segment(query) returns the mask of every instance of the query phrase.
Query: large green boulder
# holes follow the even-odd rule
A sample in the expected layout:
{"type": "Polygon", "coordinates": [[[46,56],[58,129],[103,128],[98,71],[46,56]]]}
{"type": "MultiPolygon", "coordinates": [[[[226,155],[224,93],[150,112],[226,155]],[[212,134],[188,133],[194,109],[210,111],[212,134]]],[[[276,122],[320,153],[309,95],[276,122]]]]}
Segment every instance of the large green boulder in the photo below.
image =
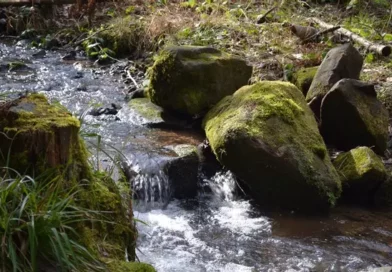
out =
{"type": "Polygon", "coordinates": [[[350,202],[361,203],[367,204],[373,201],[374,195],[377,189],[386,179],[387,173],[382,161],[369,147],[358,147],[347,152],[339,154],[337,158],[333,162],[340,176],[342,182],[343,192],[342,194],[345,199],[350,202]]]}
{"type": "Polygon", "coordinates": [[[316,121],[301,92],[291,83],[275,81],[265,81],[249,86],[244,86],[231,96],[226,97],[207,113],[203,121],[203,126],[213,151],[220,162],[230,170],[248,186],[250,192],[259,203],[271,206],[313,212],[322,212],[333,206],[340,194],[341,187],[339,177],[331,162],[325,145],[319,133],[316,121]]]}
{"type": "Polygon", "coordinates": [[[153,66],[150,70],[150,85],[148,90],[148,94],[152,102],[166,109],[192,116],[202,114],[218,102],[224,97],[233,93],[239,88],[247,84],[252,72],[252,67],[247,65],[245,61],[241,59],[222,52],[216,49],[208,47],[188,47],[170,47],[163,50],[158,56],[153,66]]]}

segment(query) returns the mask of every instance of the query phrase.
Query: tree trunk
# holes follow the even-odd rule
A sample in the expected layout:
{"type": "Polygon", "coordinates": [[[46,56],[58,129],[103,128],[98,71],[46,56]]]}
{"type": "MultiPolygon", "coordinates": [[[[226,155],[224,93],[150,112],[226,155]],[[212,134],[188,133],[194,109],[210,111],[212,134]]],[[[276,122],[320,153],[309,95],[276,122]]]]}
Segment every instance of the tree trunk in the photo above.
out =
{"type": "MultiPolygon", "coordinates": [[[[362,37],[344,28],[340,28],[336,30],[335,31],[335,32],[341,34],[350,38],[354,41],[364,46],[365,47],[369,50],[383,56],[388,56],[391,54],[392,50],[390,46],[386,45],[379,44],[369,41],[362,37]]],[[[321,27],[326,28],[331,28],[334,26],[333,25],[326,23],[321,20],[317,18],[312,18],[310,19],[321,26],[321,27]]]]}

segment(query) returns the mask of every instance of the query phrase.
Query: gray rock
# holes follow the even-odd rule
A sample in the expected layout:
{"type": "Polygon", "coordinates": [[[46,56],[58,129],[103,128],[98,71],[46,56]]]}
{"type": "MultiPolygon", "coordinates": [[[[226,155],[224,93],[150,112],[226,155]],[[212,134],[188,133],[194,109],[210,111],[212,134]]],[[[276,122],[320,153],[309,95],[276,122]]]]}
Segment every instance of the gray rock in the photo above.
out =
{"type": "Polygon", "coordinates": [[[313,111],[317,119],[319,120],[320,114],[320,106],[323,98],[335,83],[344,78],[359,79],[360,72],[363,64],[363,59],[359,52],[349,43],[330,50],[321,64],[314,78],[306,96],[306,100],[313,111]]]}
{"type": "Polygon", "coordinates": [[[365,83],[352,79],[342,79],[334,85],[324,98],[321,105],[321,121],[320,130],[327,144],[332,145],[341,150],[347,151],[358,146],[364,146],[373,147],[376,152],[382,155],[387,147],[389,118],[387,110],[377,98],[373,85],[365,83]]]}

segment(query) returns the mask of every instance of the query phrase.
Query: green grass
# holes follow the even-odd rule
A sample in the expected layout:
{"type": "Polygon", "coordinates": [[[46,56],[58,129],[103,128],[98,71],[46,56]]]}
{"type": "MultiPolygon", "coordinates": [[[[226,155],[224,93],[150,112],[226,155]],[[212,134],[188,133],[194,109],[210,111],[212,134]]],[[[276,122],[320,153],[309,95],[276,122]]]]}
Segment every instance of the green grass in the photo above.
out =
{"type": "Polygon", "coordinates": [[[79,237],[75,227],[78,223],[94,218],[96,212],[79,207],[75,201],[80,191],[76,188],[67,188],[59,177],[54,177],[49,173],[35,179],[20,174],[8,168],[0,168],[0,225],[0,271],[37,271],[44,266],[51,268],[56,271],[79,271],[83,270],[98,271],[103,268],[93,255],[82,245],[78,241],[79,237]]]}

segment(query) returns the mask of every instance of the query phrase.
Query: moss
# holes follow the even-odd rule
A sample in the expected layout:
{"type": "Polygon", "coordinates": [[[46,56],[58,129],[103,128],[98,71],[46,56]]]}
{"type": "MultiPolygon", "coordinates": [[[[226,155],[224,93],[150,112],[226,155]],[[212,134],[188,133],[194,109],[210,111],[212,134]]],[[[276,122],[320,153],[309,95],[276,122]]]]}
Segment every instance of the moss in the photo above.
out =
{"type": "Polygon", "coordinates": [[[381,174],[382,178],[386,175],[386,170],[381,159],[368,147],[360,147],[353,149],[348,152],[340,154],[334,161],[334,164],[340,175],[342,182],[347,182],[349,181],[354,182],[362,178],[370,172],[376,172],[381,174]]]}
{"type": "MultiPolygon", "coordinates": [[[[68,164],[72,156],[79,152],[79,146],[72,145],[79,145],[78,134],[80,123],[69,112],[59,105],[53,105],[49,104],[45,97],[39,94],[32,94],[28,96],[1,108],[0,113],[1,119],[3,120],[0,124],[0,130],[4,132],[7,136],[3,135],[0,144],[0,150],[3,156],[0,159],[0,163],[16,169],[30,170],[29,174],[37,174],[47,167],[63,167],[68,164]],[[10,161],[5,158],[10,151],[13,154],[10,161]],[[21,158],[26,155],[25,159],[21,158]]],[[[75,171],[75,176],[78,176],[75,171]]]]}
{"type": "Polygon", "coordinates": [[[135,255],[135,245],[137,234],[136,230],[133,224],[133,218],[131,200],[130,198],[131,194],[128,186],[121,188],[121,182],[116,183],[106,173],[100,172],[94,172],[92,179],[86,184],[84,189],[81,193],[81,201],[90,209],[96,211],[103,211],[102,219],[90,225],[81,224],[80,228],[82,233],[83,240],[89,249],[99,255],[117,260],[124,260],[125,252],[127,251],[130,259],[134,261],[135,255]]]}
{"type": "Polygon", "coordinates": [[[305,97],[307,93],[314,78],[318,68],[318,66],[315,67],[311,67],[299,69],[300,70],[296,71],[293,77],[293,83],[301,90],[305,97]]]}
{"type": "Polygon", "coordinates": [[[346,201],[354,203],[371,204],[379,198],[380,194],[376,192],[385,181],[387,176],[387,173],[381,159],[368,147],[359,147],[341,154],[335,159],[334,164],[341,178],[343,187],[343,194],[342,201],[346,201]]]}
{"type": "Polygon", "coordinates": [[[181,144],[173,147],[174,152],[180,157],[184,157],[189,155],[193,153],[193,154],[197,154],[197,146],[185,144],[181,144]]]}
{"type": "MultiPolygon", "coordinates": [[[[60,105],[50,105],[44,96],[39,94],[32,94],[13,103],[11,107],[1,107],[0,114],[3,119],[1,130],[6,131],[8,136],[13,138],[13,143],[6,137],[1,138],[0,145],[3,154],[10,150],[10,160],[7,165],[22,173],[26,173],[35,176],[49,172],[55,175],[57,180],[64,183],[64,191],[68,192],[71,188],[78,188],[78,192],[74,198],[77,207],[86,208],[86,221],[76,222],[81,244],[85,246],[99,258],[104,256],[117,260],[124,260],[126,250],[131,261],[135,259],[135,245],[137,233],[133,223],[133,219],[130,188],[122,182],[115,183],[107,173],[93,171],[88,163],[89,154],[82,139],[79,135],[79,121],[73,117],[60,105]]],[[[0,161],[3,165],[7,163],[5,155],[0,161]]]]}
{"type": "Polygon", "coordinates": [[[140,48],[143,44],[143,38],[145,34],[144,26],[141,21],[132,20],[130,16],[122,18],[115,18],[108,22],[109,29],[102,32],[98,35],[104,40],[104,46],[113,50],[116,54],[116,56],[123,56],[134,52],[140,48]]]}
{"type": "MultiPolygon", "coordinates": [[[[306,177],[306,183],[318,188],[318,195],[328,197],[329,205],[334,205],[340,193],[340,183],[337,174],[332,166],[323,140],[319,133],[317,124],[301,93],[293,84],[284,82],[264,81],[253,85],[243,87],[230,96],[226,97],[210,110],[202,122],[212,148],[219,161],[229,168],[238,168],[244,162],[238,162],[238,157],[234,154],[244,154],[249,165],[243,165],[244,171],[249,172],[251,167],[267,167],[258,165],[260,159],[257,149],[249,149],[240,141],[244,141],[251,146],[255,143],[263,143],[264,148],[279,157],[285,154],[291,154],[287,161],[294,160],[298,163],[296,167],[302,176],[306,177]],[[232,158],[236,157],[237,161],[232,160],[227,156],[228,148],[232,148],[231,153],[232,158]],[[318,167],[328,177],[323,177],[321,173],[316,172],[318,167]],[[237,150],[241,145],[243,150],[237,150]]],[[[269,181],[263,181],[275,187],[287,183],[283,190],[300,190],[300,184],[290,185],[288,181],[284,181],[280,184],[269,181]]],[[[262,183],[256,179],[257,184],[262,183]]]]}
{"type": "Polygon", "coordinates": [[[149,73],[150,77],[150,85],[148,89],[148,95],[152,102],[166,109],[189,115],[196,115],[201,114],[206,110],[218,102],[224,96],[232,93],[240,87],[246,84],[251,75],[251,67],[247,66],[244,61],[209,47],[184,46],[182,47],[170,47],[161,51],[155,59],[155,62],[149,73]]]}
{"type": "Polygon", "coordinates": [[[151,101],[147,98],[135,98],[137,99],[133,99],[128,103],[129,107],[134,109],[139,114],[143,117],[150,120],[158,120],[158,121],[162,119],[162,115],[163,109],[160,107],[150,102],[151,101]]]}
{"type": "Polygon", "coordinates": [[[155,272],[156,270],[150,265],[145,263],[135,262],[130,262],[118,261],[108,260],[107,267],[109,272],[155,272]]]}

